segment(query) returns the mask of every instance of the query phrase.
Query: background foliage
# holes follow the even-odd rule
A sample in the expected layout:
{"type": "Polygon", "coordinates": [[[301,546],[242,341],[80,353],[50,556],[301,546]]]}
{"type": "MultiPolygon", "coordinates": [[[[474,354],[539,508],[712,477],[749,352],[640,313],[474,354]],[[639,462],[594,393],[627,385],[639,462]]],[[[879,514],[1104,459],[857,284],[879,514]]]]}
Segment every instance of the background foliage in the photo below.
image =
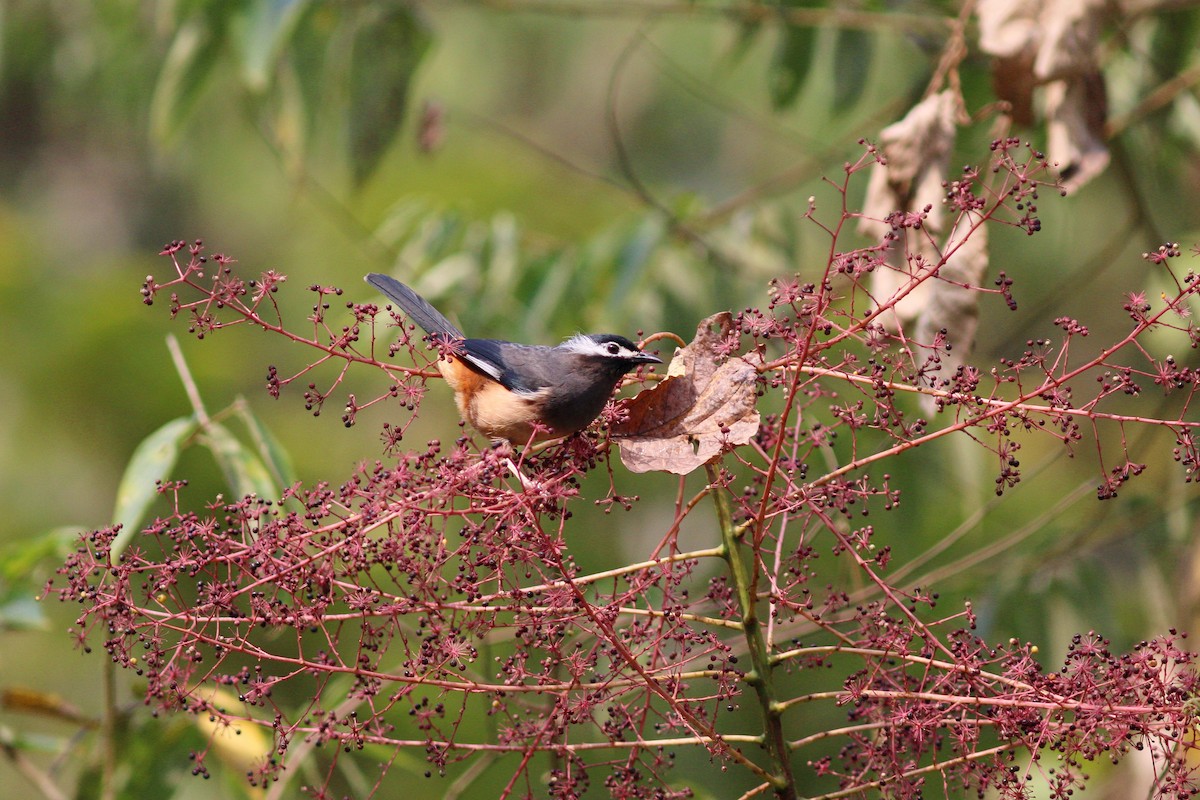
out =
{"type": "MultiPolygon", "coordinates": [[[[0,717],[0,735],[68,786],[85,786],[95,735],[71,743],[70,713],[91,721],[102,713],[102,659],[79,657],[64,634],[74,609],[30,601],[61,559],[62,527],[95,528],[111,521],[123,469],[143,438],[191,409],[163,338],[169,322],[139,304],[138,284],[161,265],[154,255],[169,239],[198,238],[241,259],[248,273],[275,267],[298,285],[337,284],[357,301],[372,299],[360,276],[371,269],[401,273],[478,334],[550,341],[577,330],[688,330],[714,310],[762,304],[767,279],[824,264],[823,240],[799,219],[814,196],[820,208],[837,198],[820,180],[862,153],[857,142],[901,117],[924,92],[960,8],[940,3],[846,7],[753,3],[564,3],[46,2],[13,0],[1,6],[0,139],[0,407],[0,486],[7,512],[0,534],[0,674],[6,687],[58,693],[64,704],[36,714],[12,692],[0,717]]],[[[1100,629],[1121,649],[1158,630],[1192,627],[1194,494],[1163,457],[1115,503],[1095,502],[1095,458],[1031,444],[1014,505],[992,503],[994,464],[970,448],[914,452],[894,468],[906,506],[889,520],[898,556],[923,552],[958,524],[964,533],[943,555],[942,594],[973,598],[990,637],[1034,641],[1055,664],[1077,630],[1100,629]],[[1022,541],[984,560],[985,546],[1016,531],[1022,541]]],[[[1196,235],[1196,9],[1126,7],[1106,25],[1100,58],[1109,91],[1111,167],[1076,195],[1041,202],[1042,234],[994,236],[992,262],[1018,281],[1019,311],[985,304],[975,360],[1017,355],[1064,313],[1084,319],[1099,342],[1114,338],[1127,322],[1114,312],[1125,292],[1168,289],[1137,255],[1169,240],[1192,244],[1196,235]]],[[[342,479],[356,462],[381,455],[380,426],[400,412],[377,407],[347,430],[333,407],[314,419],[293,395],[273,402],[262,391],[267,364],[304,361],[275,340],[245,334],[182,347],[208,408],[221,410],[241,397],[289,453],[300,480],[342,479]]],[[[628,514],[596,515],[594,532],[571,539],[581,565],[641,557],[641,532],[661,530],[673,481],[621,476],[624,487],[648,498],[628,514]]],[[[136,769],[163,759],[146,738],[131,735],[124,758],[150,786],[128,788],[130,797],[198,791],[179,769],[136,769]]],[[[177,464],[196,498],[228,492],[229,465],[194,447],[177,464]]],[[[972,51],[959,70],[972,114],[993,101],[989,60],[972,51]]],[[[456,420],[447,411],[421,415],[408,440],[444,437],[456,420]]],[[[184,720],[153,728],[184,757],[198,735],[184,720]]],[[[983,116],[959,148],[974,161],[992,135],[983,116]]],[[[112,696],[129,706],[136,696],[122,675],[112,696]]],[[[233,420],[235,434],[253,442],[255,424],[233,420]]],[[[1162,342],[1194,366],[1185,343],[1162,342]]],[[[394,775],[426,769],[400,761],[394,775]]]]}

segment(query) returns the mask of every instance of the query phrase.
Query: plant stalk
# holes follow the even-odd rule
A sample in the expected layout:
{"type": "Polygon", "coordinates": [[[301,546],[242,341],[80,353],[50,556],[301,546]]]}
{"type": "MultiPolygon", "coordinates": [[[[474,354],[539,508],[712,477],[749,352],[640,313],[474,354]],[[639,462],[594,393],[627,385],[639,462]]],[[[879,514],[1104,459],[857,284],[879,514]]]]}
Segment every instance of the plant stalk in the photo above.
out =
{"type": "Polygon", "coordinates": [[[773,668],[758,616],[757,607],[750,585],[750,576],[743,558],[740,536],[733,522],[730,504],[720,482],[719,471],[712,463],[706,466],[710,491],[715,501],[723,545],[722,556],[726,562],[736,590],[743,630],[753,670],[746,677],[746,681],[753,686],[763,715],[764,733],[763,744],[770,760],[770,782],[777,798],[781,800],[799,800],[790,764],[788,746],[783,734],[781,717],[782,709],[775,696],[772,677],[773,668]]]}

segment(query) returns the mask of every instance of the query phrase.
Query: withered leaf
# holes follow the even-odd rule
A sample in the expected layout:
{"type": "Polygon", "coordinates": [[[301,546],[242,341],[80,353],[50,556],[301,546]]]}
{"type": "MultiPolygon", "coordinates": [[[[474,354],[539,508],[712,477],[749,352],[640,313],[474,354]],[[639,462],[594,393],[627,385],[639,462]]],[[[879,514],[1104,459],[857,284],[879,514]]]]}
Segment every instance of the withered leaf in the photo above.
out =
{"type": "Polygon", "coordinates": [[[979,28],[979,45],[982,51],[997,57],[1010,58],[1035,47],[1040,35],[1040,22],[1038,18],[1045,3],[1040,0],[991,0],[976,8],[979,28]]]}
{"type": "Polygon", "coordinates": [[[668,369],[668,377],[653,388],[640,393],[627,403],[628,418],[612,428],[612,435],[619,446],[623,464],[632,472],[665,471],[682,475],[693,471],[732,447],[749,442],[758,431],[760,417],[755,408],[757,368],[763,361],[757,353],[723,359],[719,346],[731,330],[732,314],[723,311],[702,321],[691,344],[676,352],[668,369]]]}
{"type": "Polygon", "coordinates": [[[887,265],[872,272],[871,293],[879,303],[892,301],[898,294],[905,293],[880,320],[889,331],[898,332],[903,324],[913,320],[928,301],[929,281],[925,279],[940,259],[931,235],[943,232],[946,215],[942,201],[945,193],[944,184],[949,177],[949,159],[956,137],[956,118],[959,100],[955,92],[948,90],[930,96],[912,108],[904,118],[880,131],[880,148],[887,162],[873,166],[858,230],[869,236],[881,238],[890,232],[891,224],[885,219],[895,211],[922,212],[926,207],[930,209],[923,223],[923,232],[907,252],[899,242],[888,251],[887,265]]]}
{"type": "Polygon", "coordinates": [[[1110,160],[1110,154],[1102,137],[1104,124],[1105,90],[1103,75],[1097,71],[1073,81],[1053,81],[1044,88],[1047,123],[1047,151],[1060,167],[1063,189],[1075,191],[1105,170],[1110,160]]]}
{"type": "Polygon", "coordinates": [[[1105,79],[1097,60],[1102,24],[1111,11],[1106,0],[993,0],[977,4],[980,48],[995,57],[994,78],[998,97],[1013,103],[1013,119],[1022,125],[1032,122],[1032,96],[1035,87],[1041,87],[1043,96],[1041,113],[1047,123],[1047,153],[1060,169],[1064,188],[1073,192],[1104,171],[1111,159],[1104,138],[1107,107],[1105,79]]]}
{"type": "Polygon", "coordinates": [[[1036,82],[1032,70],[1035,53],[1023,51],[1013,56],[995,58],[993,65],[993,89],[997,97],[1009,103],[1013,121],[1018,125],[1028,127],[1033,125],[1035,120],[1034,93],[1036,82]]]}
{"type": "MultiPolygon", "coordinates": [[[[946,244],[954,249],[946,258],[931,286],[927,304],[918,318],[914,340],[927,346],[934,342],[941,330],[949,332],[945,337],[949,348],[940,353],[940,369],[937,376],[943,380],[949,380],[973,349],[979,321],[979,287],[985,279],[989,263],[988,226],[980,226],[972,231],[962,234],[962,241],[946,244]]],[[[928,415],[934,413],[936,406],[930,395],[922,395],[922,407],[928,415]]]]}

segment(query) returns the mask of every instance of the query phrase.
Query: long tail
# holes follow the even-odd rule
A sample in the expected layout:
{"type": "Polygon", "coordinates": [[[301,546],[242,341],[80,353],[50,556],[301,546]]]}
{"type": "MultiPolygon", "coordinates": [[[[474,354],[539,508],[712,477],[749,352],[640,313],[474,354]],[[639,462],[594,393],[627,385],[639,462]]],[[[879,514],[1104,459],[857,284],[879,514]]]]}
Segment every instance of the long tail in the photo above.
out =
{"type": "Polygon", "coordinates": [[[461,331],[423,298],[406,285],[389,276],[377,273],[366,275],[365,280],[398,305],[403,312],[430,335],[441,335],[453,339],[461,339],[466,338],[461,331]]]}

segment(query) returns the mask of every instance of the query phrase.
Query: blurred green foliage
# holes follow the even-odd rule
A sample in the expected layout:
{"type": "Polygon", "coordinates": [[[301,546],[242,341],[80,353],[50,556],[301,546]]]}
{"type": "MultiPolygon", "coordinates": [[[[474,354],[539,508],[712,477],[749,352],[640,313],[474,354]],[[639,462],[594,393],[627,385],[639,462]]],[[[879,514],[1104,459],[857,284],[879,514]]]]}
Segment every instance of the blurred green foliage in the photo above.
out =
{"type": "MultiPolygon", "coordinates": [[[[71,649],[72,608],[31,602],[72,544],[71,531],[125,521],[127,536],[154,510],[153,478],[187,476],[193,503],[253,487],[265,494],[293,479],[340,481],[359,460],[381,458],[380,425],[398,410],[376,411],[346,430],[334,414],[307,415],[296,392],[273,402],[263,390],[267,364],[305,361],[282,340],[236,329],[199,344],[158,304],[146,309],[137,294],[143,277],[171,269],[156,253],[168,239],[198,239],[239,259],[246,274],[274,268],[290,276],[284,312],[301,321],[307,284],[341,284],[353,300],[373,299],[360,277],[371,269],[399,273],[478,334],[548,342],[582,329],[691,331],[696,321],[717,309],[762,305],[770,276],[821,269],[829,241],[800,218],[812,197],[832,214],[841,200],[820,177],[840,178],[842,164],[922,93],[956,9],[942,3],[862,4],[852,26],[823,6],[755,3],[679,3],[663,15],[589,4],[384,3],[235,0],[120,1],[10,0],[0,5],[0,404],[0,480],[5,523],[0,529],[0,671],[6,683],[61,694],[94,719],[103,713],[103,654],[81,657],[71,649]],[[238,417],[236,430],[200,424],[164,342],[175,332],[206,405],[238,417]]],[[[1130,486],[1128,503],[1097,505],[1087,487],[1097,474],[1093,453],[1069,461],[1046,443],[1032,443],[1022,460],[1041,471],[1011,493],[1016,503],[992,503],[992,465],[979,449],[921,449],[892,466],[905,503],[889,518],[900,563],[984,509],[942,564],[1027,528],[1029,534],[1009,551],[946,575],[944,594],[975,597],[985,625],[1060,649],[1074,630],[1101,627],[1122,646],[1169,625],[1189,626],[1174,582],[1194,531],[1194,500],[1157,441],[1150,487],[1130,486]]],[[[1063,313],[1083,317],[1100,345],[1121,330],[1120,295],[1156,288],[1138,253],[1163,241],[1196,239],[1198,118],[1192,94],[1122,130],[1110,172],[1074,198],[1044,198],[1040,236],[995,236],[993,261],[1018,280],[1019,312],[984,305],[978,362],[1011,355],[1063,313]]],[[[1130,43],[1106,64],[1115,117],[1175,73],[1194,69],[1199,11],[1130,19],[1120,30],[1130,43]]],[[[121,757],[148,785],[127,785],[127,797],[183,796],[201,791],[172,779],[185,732],[144,715],[124,674],[109,698],[134,730],[121,757]]],[[[619,482],[649,499],[629,514],[595,519],[597,535],[578,539],[580,563],[637,556],[675,490],[670,479],[620,476],[619,482]]],[[[83,761],[69,727],[0,709],[0,734],[38,761],[47,749],[64,786],[94,787],[95,763],[83,761]]],[[[969,57],[960,74],[975,112],[990,102],[987,63],[969,57]]],[[[413,436],[449,438],[457,419],[429,405],[413,436]]],[[[963,145],[962,159],[982,163],[991,133],[981,124],[963,145]]],[[[441,797],[447,785],[436,780],[404,787],[413,796],[441,797]]],[[[0,784],[24,781],[0,761],[0,784]]],[[[424,769],[401,759],[396,776],[424,769]]]]}

